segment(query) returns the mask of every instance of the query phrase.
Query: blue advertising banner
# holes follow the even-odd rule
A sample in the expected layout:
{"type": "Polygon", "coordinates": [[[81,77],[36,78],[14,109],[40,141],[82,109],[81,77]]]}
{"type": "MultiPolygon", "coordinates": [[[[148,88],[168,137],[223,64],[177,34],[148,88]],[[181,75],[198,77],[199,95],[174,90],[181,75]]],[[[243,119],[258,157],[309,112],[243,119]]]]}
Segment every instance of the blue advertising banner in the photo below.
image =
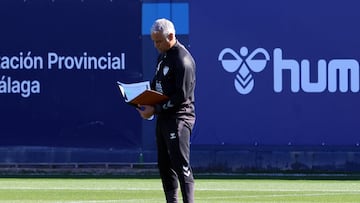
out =
{"type": "Polygon", "coordinates": [[[6,0],[0,2],[1,29],[0,34],[0,132],[1,146],[11,146],[15,145],[28,146],[90,147],[137,147],[141,145],[141,120],[134,109],[125,104],[116,85],[116,81],[129,82],[141,81],[142,77],[142,65],[139,56],[141,48],[141,2],[132,0],[110,1],[76,1],[70,0],[42,1],[20,1],[6,0]]]}
{"type": "Polygon", "coordinates": [[[308,0],[298,1],[277,0],[273,1],[257,0],[227,0],[223,1],[208,1],[204,4],[200,1],[190,1],[190,40],[191,50],[197,62],[197,86],[196,99],[198,116],[192,144],[237,145],[328,146],[359,146],[359,138],[360,126],[357,118],[360,113],[359,71],[360,51],[360,29],[358,25],[360,2],[355,0],[343,1],[312,1],[308,0]]]}

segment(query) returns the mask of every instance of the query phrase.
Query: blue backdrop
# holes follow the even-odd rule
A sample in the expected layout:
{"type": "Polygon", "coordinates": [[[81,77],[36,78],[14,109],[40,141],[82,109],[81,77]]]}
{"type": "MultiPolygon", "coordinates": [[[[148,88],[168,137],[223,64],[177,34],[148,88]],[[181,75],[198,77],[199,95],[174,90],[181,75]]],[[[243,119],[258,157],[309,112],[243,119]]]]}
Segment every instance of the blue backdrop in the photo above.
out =
{"type": "Polygon", "coordinates": [[[220,1],[190,1],[190,45],[197,62],[197,123],[192,144],[239,145],[303,145],[318,146],[339,145],[354,146],[359,144],[359,134],[360,126],[357,118],[360,112],[359,102],[360,96],[359,89],[360,29],[357,25],[360,15],[357,9],[360,3],[354,0],[342,1],[295,1],[277,0],[273,1],[255,0],[226,0],[220,1]]]}
{"type": "Polygon", "coordinates": [[[116,81],[131,82],[142,80],[141,54],[141,2],[132,0],[112,1],[74,1],[70,0],[52,1],[18,1],[6,0],[0,2],[0,18],[2,19],[0,35],[0,113],[0,128],[1,146],[19,145],[24,146],[102,147],[136,147],[141,145],[141,121],[135,110],[124,103],[116,86],[116,81]]]}
{"type": "Polygon", "coordinates": [[[107,147],[141,147],[145,136],[147,140],[145,145],[153,144],[153,122],[142,121],[135,110],[124,103],[116,86],[116,81],[131,82],[139,81],[152,76],[156,52],[148,35],[148,28],[155,17],[167,17],[174,20],[180,39],[185,39],[197,63],[196,111],[197,121],[192,138],[192,145],[216,145],[347,146],[359,145],[359,92],[360,28],[356,25],[360,15],[357,10],[360,5],[356,0],[338,1],[237,0],[211,1],[142,1],[124,0],[102,1],[76,1],[70,0],[48,1],[25,1],[3,0],[0,4],[1,31],[0,36],[0,146],[107,147]],[[142,133],[142,129],[150,130],[142,133]]]}

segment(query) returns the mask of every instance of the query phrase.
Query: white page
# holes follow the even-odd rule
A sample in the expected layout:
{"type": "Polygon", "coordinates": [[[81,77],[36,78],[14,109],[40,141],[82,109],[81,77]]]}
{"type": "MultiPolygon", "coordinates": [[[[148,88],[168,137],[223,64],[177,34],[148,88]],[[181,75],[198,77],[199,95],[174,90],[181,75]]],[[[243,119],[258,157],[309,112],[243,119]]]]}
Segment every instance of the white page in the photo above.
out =
{"type": "Polygon", "coordinates": [[[150,89],[150,83],[149,81],[146,81],[142,82],[128,84],[119,82],[117,82],[121,92],[127,103],[143,92],[148,89],[150,89]]]}

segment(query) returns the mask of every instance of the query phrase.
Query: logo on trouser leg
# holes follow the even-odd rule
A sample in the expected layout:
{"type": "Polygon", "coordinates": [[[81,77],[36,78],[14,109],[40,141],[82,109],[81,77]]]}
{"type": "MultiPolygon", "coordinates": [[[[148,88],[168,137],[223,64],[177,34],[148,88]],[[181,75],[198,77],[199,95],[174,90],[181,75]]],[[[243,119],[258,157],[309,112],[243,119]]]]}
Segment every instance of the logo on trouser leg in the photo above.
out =
{"type": "Polygon", "coordinates": [[[176,139],[176,134],[174,133],[170,133],[170,139],[176,139]]]}
{"type": "Polygon", "coordinates": [[[183,174],[187,177],[189,177],[191,172],[189,167],[187,166],[183,166],[183,174]]]}

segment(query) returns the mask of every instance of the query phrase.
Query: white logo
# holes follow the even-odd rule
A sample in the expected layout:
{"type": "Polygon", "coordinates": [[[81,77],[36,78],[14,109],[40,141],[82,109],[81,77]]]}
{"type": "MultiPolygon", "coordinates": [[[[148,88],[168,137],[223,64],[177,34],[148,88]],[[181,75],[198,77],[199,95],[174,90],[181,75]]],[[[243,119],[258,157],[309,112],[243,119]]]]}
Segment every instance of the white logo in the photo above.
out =
{"type": "MultiPolygon", "coordinates": [[[[360,76],[359,63],[354,59],[333,59],[328,62],[323,59],[318,60],[317,65],[317,81],[311,81],[310,78],[314,78],[310,74],[310,60],[302,59],[300,63],[294,59],[284,59],[282,49],[276,47],[273,52],[273,90],[278,93],[283,91],[283,79],[285,71],[290,72],[290,79],[289,77],[291,91],[295,93],[300,91],[312,93],[320,93],[326,91],[326,89],[330,92],[335,92],[339,90],[341,92],[348,92],[350,88],[350,92],[359,92],[360,88],[360,76]]],[[[262,48],[258,48],[255,50],[248,56],[248,49],[245,47],[241,47],[239,56],[233,49],[226,48],[221,51],[218,58],[222,63],[223,68],[228,72],[234,72],[239,69],[234,82],[237,91],[241,94],[246,94],[250,93],[254,86],[254,80],[251,71],[256,72],[262,71],[265,67],[267,62],[270,58],[268,52],[262,48]],[[231,54],[235,59],[224,59],[225,54],[231,54]],[[254,58],[257,54],[262,54],[266,59],[262,59],[254,58]],[[242,57],[246,57],[244,61],[242,57]]]]}
{"type": "Polygon", "coordinates": [[[176,134],[174,133],[170,133],[170,139],[176,139],[176,134]]]}
{"type": "Polygon", "coordinates": [[[223,68],[228,72],[234,72],[238,70],[237,74],[235,78],[234,83],[236,90],[241,94],[246,94],[250,93],[254,86],[254,80],[251,71],[256,72],[261,72],[266,66],[267,61],[270,59],[268,52],[264,48],[259,48],[255,50],[248,56],[248,50],[245,46],[240,49],[240,55],[230,48],[226,48],[221,51],[219,55],[218,60],[222,62],[223,68]],[[225,54],[231,54],[235,59],[224,59],[225,54]],[[258,59],[258,54],[262,54],[266,59],[258,59]],[[245,60],[241,57],[246,57],[245,60]]]}
{"type": "Polygon", "coordinates": [[[156,81],[156,83],[155,87],[156,91],[161,92],[159,93],[163,93],[162,84],[161,86],[161,81],[156,81]]]}
{"type": "Polygon", "coordinates": [[[310,81],[310,61],[305,59],[302,60],[300,64],[294,59],[283,59],[282,55],[282,51],[280,48],[276,48],[273,53],[274,69],[274,92],[281,92],[283,88],[283,71],[290,71],[291,91],[294,92],[299,92],[300,88],[305,92],[317,93],[318,92],[324,92],[327,88],[329,92],[336,92],[339,85],[340,92],[348,92],[348,86],[350,86],[351,92],[359,92],[359,63],[354,59],[332,59],[327,63],[325,59],[318,60],[317,70],[318,74],[317,81],[313,82],[310,81]]]}
{"type": "Polygon", "coordinates": [[[163,74],[164,76],[167,75],[168,71],[169,71],[169,67],[167,66],[166,65],[163,69],[163,74]]]}
{"type": "Polygon", "coordinates": [[[187,166],[183,166],[183,172],[186,177],[189,177],[191,172],[189,167],[187,166]]]}

